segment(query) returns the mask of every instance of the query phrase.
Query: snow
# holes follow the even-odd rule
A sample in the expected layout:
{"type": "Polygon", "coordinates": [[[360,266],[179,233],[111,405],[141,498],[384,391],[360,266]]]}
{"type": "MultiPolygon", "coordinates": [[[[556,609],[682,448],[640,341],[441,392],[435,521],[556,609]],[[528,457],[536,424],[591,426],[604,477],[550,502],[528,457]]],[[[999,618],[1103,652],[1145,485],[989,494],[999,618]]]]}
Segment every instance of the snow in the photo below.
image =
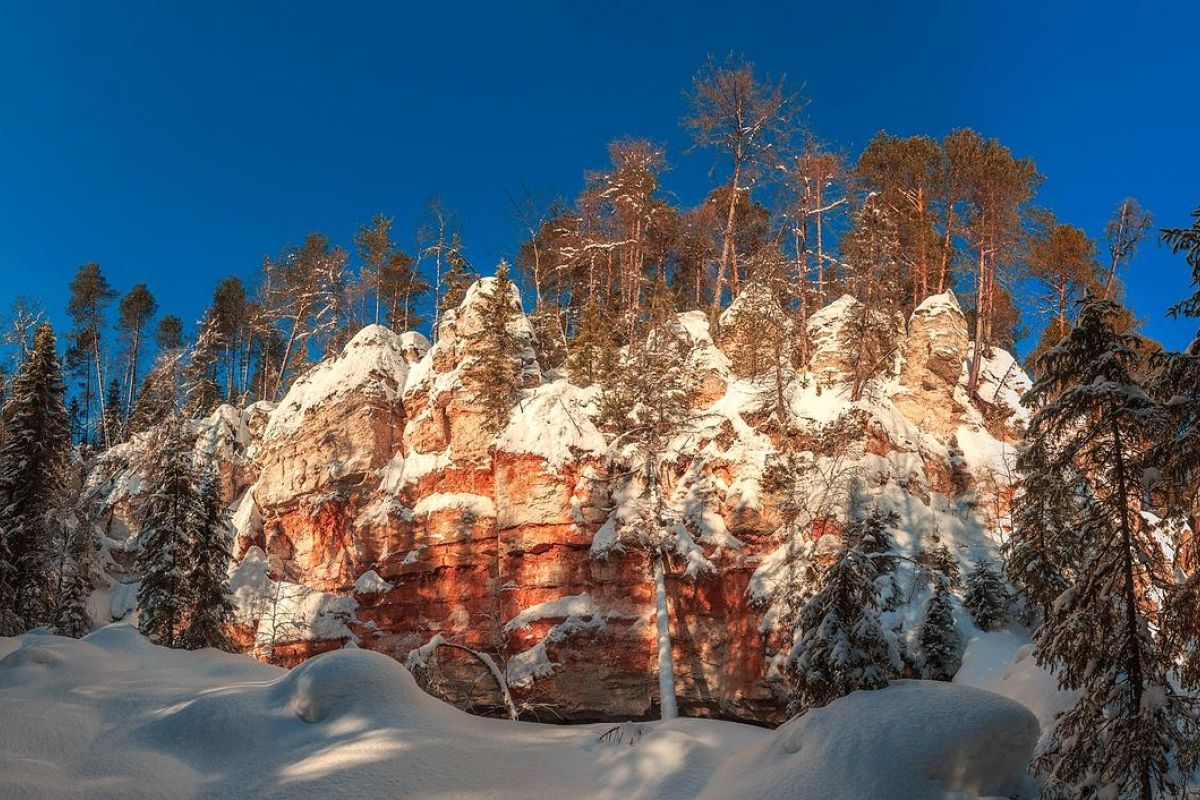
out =
{"type": "Polygon", "coordinates": [[[368,570],[359,577],[355,583],[354,588],[354,594],[367,595],[380,594],[388,591],[392,588],[392,584],[388,583],[373,570],[368,570]]]}
{"type": "Polygon", "coordinates": [[[472,717],[423,693],[399,662],[359,648],[321,654],[288,671],[217,651],[178,651],[152,646],[129,625],[116,623],[80,640],[32,634],[0,641],[0,768],[6,797],[93,799],[227,797],[298,798],[582,798],[586,800],[716,798],[966,798],[1018,794],[1037,727],[1028,712],[999,696],[968,687],[903,681],[879,692],[854,694],[772,732],[753,726],[692,718],[669,722],[559,726],[472,717]]]}
{"type": "Polygon", "coordinates": [[[789,722],[761,742],[742,751],[722,765],[701,798],[770,797],[827,800],[874,798],[948,798],[1033,796],[1024,773],[1038,736],[1038,722],[1027,709],[999,695],[968,687],[931,681],[896,681],[887,688],[873,692],[859,691],[789,722]]]}
{"type": "Polygon", "coordinates": [[[510,453],[530,453],[544,458],[550,469],[557,471],[568,465],[577,464],[582,456],[596,456],[604,452],[606,445],[604,438],[593,424],[591,418],[598,393],[598,386],[585,389],[573,386],[563,379],[544,384],[526,392],[512,415],[510,422],[497,439],[497,450],[510,453]]]}
{"type": "Polygon", "coordinates": [[[247,551],[241,562],[231,568],[230,590],[234,600],[235,614],[238,622],[256,627],[255,644],[265,649],[284,642],[353,639],[354,635],[347,624],[358,607],[353,597],[329,593],[286,581],[275,581],[268,576],[268,557],[258,546],[252,546],[247,551]]]}
{"type": "Polygon", "coordinates": [[[540,603],[525,609],[504,626],[509,631],[527,628],[534,622],[549,619],[575,617],[600,617],[600,612],[589,593],[584,592],[578,595],[568,596],[540,603]]]}
{"type": "Polygon", "coordinates": [[[453,510],[458,511],[465,515],[470,515],[477,519],[485,517],[496,517],[495,505],[492,499],[481,495],[455,492],[456,493],[431,493],[420,498],[413,507],[412,512],[415,517],[425,517],[431,514],[447,510],[453,510]]]}
{"type": "Polygon", "coordinates": [[[408,366],[403,355],[406,340],[381,325],[368,325],[358,332],[338,356],[319,363],[294,382],[281,403],[271,412],[263,437],[265,441],[286,437],[299,429],[310,412],[333,399],[354,392],[391,402],[398,402],[403,392],[408,374],[408,366]]]}

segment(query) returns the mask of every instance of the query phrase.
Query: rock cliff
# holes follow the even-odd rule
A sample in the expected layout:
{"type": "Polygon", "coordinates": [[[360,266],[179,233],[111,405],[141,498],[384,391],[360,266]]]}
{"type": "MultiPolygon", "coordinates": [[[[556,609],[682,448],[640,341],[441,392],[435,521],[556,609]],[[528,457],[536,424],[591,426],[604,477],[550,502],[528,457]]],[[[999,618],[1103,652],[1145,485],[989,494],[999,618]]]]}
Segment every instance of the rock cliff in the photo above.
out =
{"type": "MultiPolygon", "coordinates": [[[[356,645],[404,660],[435,637],[496,655],[519,702],[532,714],[575,720],[639,717],[655,713],[657,694],[654,596],[645,554],[603,547],[604,527],[618,505],[606,476],[608,442],[595,425],[597,389],[577,387],[537,364],[529,322],[519,313],[510,331],[519,344],[523,390],[506,429],[485,436],[471,344],[480,329],[480,299],[496,287],[485,278],[443,319],[432,347],[422,336],[370,326],[358,333],[341,354],[310,369],[276,406],[224,407],[196,425],[198,447],[218,458],[236,532],[233,584],[238,608],[238,640],[247,650],[285,665],[330,648],[356,645]]],[[[805,453],[816,464],[835,464],[900,514],[897,545],[914,555],[935,535],[965,564],[993,554],[1007,521],[1014,436],[1024,417],[1017,401],[1028,381],[1009,355],[995,350],[985,361],[982,403],[967,400],[963,365],[971,347],[963,314],[951,293],[929,298],[897,332],[896,358],[883,365],[861,400],[849,402],[836,334],[856,303],[844,297],[811,317],[809,371],[787,366],[786,386],[753,365],[779,362],[753,358],[754,335],[738,335],[733,314],[714,338],[703,313],[679,315],[689,340],[692,422],[678,442],[671,497],[712,571],[693,577],[676,563],[667,582],[680,713],[766,721],[780,718],[775,676],[781,642],[772,612],[772,587],[790,536],[816,541],[841,524],[835,513],[814,513],[803,527],[781,526],[780,498],[763,489],[763,470],[782,451],[805,453]]],[[[113,585],[92,600],[97,617],[119,617],[130,609],[131,579],[127,571],[140,489],[138,440],[106,453],[93,470],[88,489],[104,502],[109,534],[104,550],[113,585]]],[[[478,662],[443,647],[440,690],[465,707],[498,705],[496,686],[478,662]]],[[[900,612],[895,635],[909,634],[900,612]]]]}

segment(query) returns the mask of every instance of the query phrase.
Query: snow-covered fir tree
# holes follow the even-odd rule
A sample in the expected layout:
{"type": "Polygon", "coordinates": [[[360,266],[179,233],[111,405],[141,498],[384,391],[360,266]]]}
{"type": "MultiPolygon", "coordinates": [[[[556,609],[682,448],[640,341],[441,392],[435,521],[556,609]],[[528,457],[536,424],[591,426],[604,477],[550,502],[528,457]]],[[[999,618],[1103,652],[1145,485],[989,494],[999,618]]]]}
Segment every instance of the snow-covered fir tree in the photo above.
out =
{"type": "Polygon", "coordinates": [[[1071,531],[1073,506],[1078,500],[1072,496],[1077,486],[1071,469],[1064,472],[1052,468],[1047,440],[1042,438],[1022,443],[1016,463],[1019,474],[1012,514],[1013,534],[1004,546],[1004,573],[1025,604],[1022,618],[1028,622],[1049,618],[1055,600],[1068,586],[1075,573],[1075,548],[1071,531]]]}
{"type": "Polygon", "coordinates": [[[567,344],[566,364],[569,378],[573,384],[586,387],[598,383],[603,383],[616,368],[619,358],[619,349],[613,327],[595,301],[588,301],[580,312],[574,335],[567,344]]]}
{"type": "Polygon", "coordinates": [[[7,610],[13,612],[26,628],[49,622],[55,605],[53,564],[56,542],[59,538],[59,513],[66,501],[66,479],[71,450],[70,429],[64,398],[65,386],[56,350],[56,337],[48,323],[38,328],[33,346],[12,383],[10,398],[3,411],[3,440],[0,451],[0,536],[4,539],[12,569],[9,580],[12,594],[7,610]]]}
{"type": "Polygon", "coordinates": [[[507,423],[520,387],[520,345],[511,329],[519,310],[512,282],[509,277],[507,262],[501,261],[489,292],[483,294],[480,312],[482,327],[471,341],[472,362],[470,372],[484,411],[484,422],[488,433],[498,433],[507,423]]]}
{"type": "Polygon", "coordinates": [[[64,525],[65,537],[59,569],[57,604],[53,621],[54,630],[61,635],[79,638],[91,631],[91,619],[87,609],[88,598],[93,589],[92,573],[96,557],[96,535],[90,515],[81,511],[72,515],[68,524],[64,525]]]}
{"type": "Polygon", "coordinates": [[[836,699],[857,690],[883,688],[898,665],[898,655],[881,628],[879,617],[878,568],[873,559],[861,550],[859,545],[846,540],[820,581],[819,589],[805,604],[799,615],[797,634],[788,661],[788,671],[792,679],[791,711],[798,712],[826,705],[836,699]]]}
{"type": "Polygon", "coordinates": [[[157,431],[146,471],[146,498],[142,513],[136,569],[140,578],[138,601],[141,612],[140,627],[143,633],[158,643],[176,647],[185,624],[189,601],[184,580],[191,567],[192,546],[196,522],[202,515],[196,492],[193,462],[193,444],[182,419],[172,418],[157,431]]]}
{"type": "Polygon", "coordinates": [[[1038,361],[1038,378],[1025,399],[1035,407],[1027,435],[1048,452],[1045,468],[1058,476],[1069,470],[1078,477],[1074,490],[1079,496],[1069,519],[1077,571],[1037,634],[1035,653],[1038,663],[1057,674],[1062,687],[1076,692],[1075,705],[1059,717],[1033,767],[1046,779],[1049,793],[1062,796],[1151,798],[1178,792],[1182,776],[1194,770],[1200,749],[1200,726],[1193,699],[1180,693],[1198,689],[1172,679],[1181,641],[1195,641],[1195,625],[1167,636],[1154,636],[1157,597],[1174,593],[1174,577],[1160,542],[1140,512],[1155,472],[1145,460],[1146,450],[1164,434],[1165,411],[1139,385],[1140,363],[1137,338],[1121,329],[1122,310],[1115,302],[1090,295],[1082,305],[1076,326],[1038,361]]]}
{"type": "Polygon", "coordinates": [[[924,547],[917,557],[917,562],[932,572],[935,578],[945,580],[950,588],[958,588],[961,584],[961,571],[956,559],[950,550],[940,537],[935,535],[931,543],[924,547]]]}
{"type": "Polygon", "coordinates": [[[210,465],[200,470],[197,517],[194,522],[193,538],[183,582],[190,606],[187,628],[179,638],[180,646],[191,650],[206,647],[229,649],[230,645],[225,629],[233,610],[229,596],[228,569],[231,558],[227,514],[220,497],[220,487],[217,475],[210,465]]]}
{"type": "Polygon", "coordinates": [[[970,614],[976,626],[983,630],[992,630],[1001,626],[1006,622],[1011,605],[1011,595],[999,572],[992,563],[986,560],[979,560],[966,577],[963,606],[970,614]]]}
{"type": "Polygon", "coordinates": [[[183,353],[182,349],[172,349],[159,354],[153,366],[142,381],[133,409],[131,409],[128,430],[129,434],[146,432],[163,424],[176,412],[179,402],[183,353]]]}
{"type": "Polygon", "coordinates": [[[922,623],[918,633],[923,677],[931,680],[950,681],[961,665],[962,641],[956,627],[948,581],[939,577],[933,594],[926,605],[922,623]]]}

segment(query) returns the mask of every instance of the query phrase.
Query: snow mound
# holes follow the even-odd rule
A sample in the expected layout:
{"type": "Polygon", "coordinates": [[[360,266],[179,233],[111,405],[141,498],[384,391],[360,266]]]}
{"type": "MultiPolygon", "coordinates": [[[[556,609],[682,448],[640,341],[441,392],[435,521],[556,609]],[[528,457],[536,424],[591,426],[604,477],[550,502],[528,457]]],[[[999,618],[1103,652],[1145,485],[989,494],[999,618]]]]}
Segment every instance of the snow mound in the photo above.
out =
{"type": "Polygon", "coordinates": [[[738,797],[827,800],[874,798],[893,798],[909,800],[1019,796],[1028,790],[1026,768],[1038,737],[1039,726],[1033,715],[1018,703],[979,689],[929,681],[900,681],[876,692],[857,692],[787,723],[762,743],[744,750],[722,765],[702,797],[711,800],[738,797]]]}
{"type": "Polygon", "coordinates": [[[354,594],[365,595],[380,594],[386,592],[392,588],[392,585],[379,576],[375,570],[368,570],[359,577],[356,582],[354,588],[354,594]]]}
{"type": "Polygon", "coordinates": [[[336,357],[322,361],[294,382],[281,403],[271,412],[264,434],[264,440],[271,440],[289,435],[299,429],[308,413],[333,398],[355,392],[397,403],[403,392],[408,374],[408,365],[404,356],[405,347],[414,348],[414,341],[403,337],[380,325],[369,325],[360,330],[336,357]]]}

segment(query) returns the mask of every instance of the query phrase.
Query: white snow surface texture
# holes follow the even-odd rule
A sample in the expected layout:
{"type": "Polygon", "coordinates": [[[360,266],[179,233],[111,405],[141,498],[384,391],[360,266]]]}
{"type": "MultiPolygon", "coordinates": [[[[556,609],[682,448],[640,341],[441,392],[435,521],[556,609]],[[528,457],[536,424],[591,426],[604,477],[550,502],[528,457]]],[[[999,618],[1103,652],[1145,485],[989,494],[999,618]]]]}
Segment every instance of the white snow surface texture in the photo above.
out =
{"type": "Polygon", "coordinates": [[[357,798],[696,798],[720,799],[959,798],[1026,796],[1025,765],[1039,733],[1035,717],[1018,703],[974,687],[904,680],[878,692],[856,693],[771,731],[735,723],[690,719],[661,723],[626,723],[605,742],[601,737],[612,725],[556,726],[473,717],[423,693],[403,666],[386,656],[354,648],[319,655],[290,671],[212,650],[189,652],[155,647],[128,625],[119,622],[78,640],[34,633],[0,640],[0,798],[357,798]]]}

